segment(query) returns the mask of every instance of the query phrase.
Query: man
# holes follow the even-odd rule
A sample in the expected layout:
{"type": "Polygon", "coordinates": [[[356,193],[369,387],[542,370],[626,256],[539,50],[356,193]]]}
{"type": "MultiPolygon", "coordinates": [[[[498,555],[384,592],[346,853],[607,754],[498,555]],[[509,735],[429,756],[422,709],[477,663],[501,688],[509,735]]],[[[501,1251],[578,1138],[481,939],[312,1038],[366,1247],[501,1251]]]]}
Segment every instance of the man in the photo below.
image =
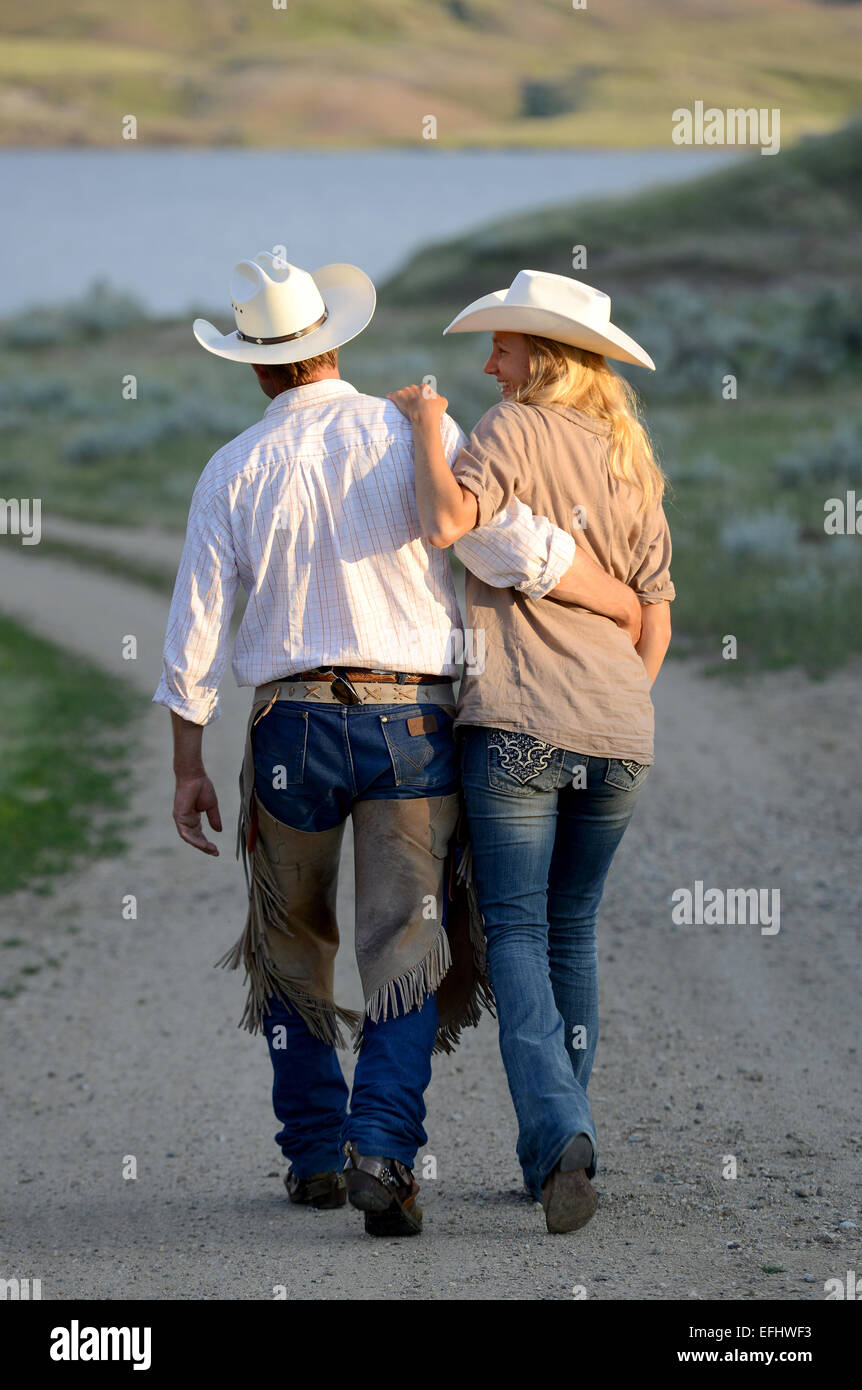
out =
{"type": "MultiPolygon", "coordinates": [[[[243,1024],[267,1036],[274,1071],[273,1104],[282,1127],[277,1139],[291,1165],[285,1181],[291,1200],[321,1208],[351,1204],[365,1213],[365,1231],[378,1236],[418,1234],[422,1221],[412,1169],[423,1131],[432,1049],[451,1044],[464,1022],[476,1022],[476,992],[458,1017],[438,1020],[437,991],[451,966],[446,862],[458,812],[458,779],[452,724],[461,624],[447,556],[421,538],[415,496],[411,426],[392,402],[360,394],[339,376],[337,350],[371,321],[375,287],[358,267],[334,264],[310,274],[266,252],[237,265],[231,291],[237,331],[224,335],[201,319],[193,324],[197,341],[215,355],[251,365],[270,404],[261,420],[212,456],[196,486],[168,624],[163,674],[154,699],[172,709],[176,786],[174,817],[180,837],[206,854],[219,853],[201,830],[201,813],[220,831],[219,803],[202,761],[202,729],[218,715],[218,686],[227,661],[230,620],[239,583],[249,596],[232,659],[237,683],[255,687],[243,758],[239,836],[250,891],[246,928],[225,963],[245,965],[250,986],[243,1024]],[[338,932],[334,908],[340,847],[347,814],[352,817],[355,843],[356,951],[365,1004],[361,1018],[336,1004],[333,988],[338,932]],[[336,1053],[342,1022],[354,1026],[359,1050],[351,1102],[336,1053]]],[[[640,612],[634,595],[574,551],[573,538],[520,505],[464,539],[464,558],[487,583],[588,605],[626,625],[640,612]]],[[[466,438],[445,415],[440,426],[450,464],[466,438]]]]}

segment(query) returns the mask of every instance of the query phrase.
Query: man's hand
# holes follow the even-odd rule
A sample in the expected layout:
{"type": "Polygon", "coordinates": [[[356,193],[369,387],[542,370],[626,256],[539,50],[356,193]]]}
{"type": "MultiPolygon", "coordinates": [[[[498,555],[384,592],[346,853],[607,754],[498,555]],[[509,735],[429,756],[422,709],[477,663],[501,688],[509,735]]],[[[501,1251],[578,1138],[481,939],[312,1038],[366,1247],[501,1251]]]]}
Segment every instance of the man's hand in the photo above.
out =
{"type": "Polygon", "coordinates": [[[641,638],[643,611],[642,606],[634,591],[626,586],[626,592],[629,597],[623,600],[625,607],[627,611],[615,619],[616,623],[628,634],[635,647],[641,638]]]}
{"type": "Polygon", "coordinates": [[[171,710],[174,747],[173,769],[176,783],[173,816],[180,838],[206,854],[218,856],[219,852],[215,844],[207,840],[201,828],[201,813],[206,812],[212,830],[221,832],[222,825],[215,788],[205,771],[202,759],[202,743],[203,727],[186,720],[171,710]]]}
{"type": "Polygon", "coordinates": [[[203,769],[200,775],[190,779],[182,779],[177,775],[173,812],[173,817],[180,837],[189,844],[207,854],[218,856],[219,851],[215,844],[207,840],[202,830],[201,813],[205,812],[212,830],[219,832],[223,829],[215,788],[203,769]]]}
{"type": "Polygon", "coordinates": [[[407,418],[413,424],[429,421],[438,422],[445,413],[449,401],[426,384],[421,386],[413,384],[387,394],[387,396],[407,418]]]}

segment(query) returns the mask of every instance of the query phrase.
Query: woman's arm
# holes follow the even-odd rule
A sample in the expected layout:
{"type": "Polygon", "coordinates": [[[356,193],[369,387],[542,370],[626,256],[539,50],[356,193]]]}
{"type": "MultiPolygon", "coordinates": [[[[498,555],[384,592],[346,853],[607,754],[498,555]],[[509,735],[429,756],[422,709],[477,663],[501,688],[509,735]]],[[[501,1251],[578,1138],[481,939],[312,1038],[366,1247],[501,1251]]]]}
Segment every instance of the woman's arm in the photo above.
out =
{"type": "Polygon", "coordinates": [[[660,670],[670,642],[671,633],[670,604],[667,600],[655,603],[647,603],[642,606],[642,624],[640,640],[636,643],[636,648],[647,670],[652,686],[660,670]]]}
{"type": "MultiPolygon", "coordinates": [[[[387,395],[411,422],[413,429],[417,507],[424,536],[436,548],[447,548],[475,528],[478,517],[477,496],[454,477],[443,447],[439,422],[448,404],[447,398],[435,393],[427,393],[425,388],[413,385],[387,395]]],[[[581,551],[576,551],[572,566],[547,597],[563,603],[576,604],[608,617],[626,630],[635,644],[640,636],[640,604],[632,590],[608,574],[581,551]]]]}
{"type": "Polygon", "coordinates": [[[417,508],[424,537],[436,548],[447,548],[476,526],[478,515],[478,503],[475,494],[458,482],[452,472],[443,447],[440,423],[449,401],[437,393],[425,394],[425,388],[413,384],[387,396],[411,422],[413,428],[417,508]]]}

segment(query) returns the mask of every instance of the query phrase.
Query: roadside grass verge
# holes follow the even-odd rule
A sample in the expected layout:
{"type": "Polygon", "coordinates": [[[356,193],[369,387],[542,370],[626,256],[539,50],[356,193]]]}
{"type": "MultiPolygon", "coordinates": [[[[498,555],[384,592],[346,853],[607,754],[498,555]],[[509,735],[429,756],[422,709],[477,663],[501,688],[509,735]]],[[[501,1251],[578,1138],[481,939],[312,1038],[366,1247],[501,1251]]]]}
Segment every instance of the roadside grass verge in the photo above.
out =
{"type": "Polygon", "coordinates": [[[129,732],[134,721],[143,711],[147,702],[121,680],[102,673],[78,657],[30,633],[11,619],[0,615],[0,684],[3,688],[3,719],[0,725],[0,895],[26,886],[37,892],[51,893],[53,877],[71,870],[80,859],[120,854],[126,847],[128,787],[132,774],[129,732]]]}

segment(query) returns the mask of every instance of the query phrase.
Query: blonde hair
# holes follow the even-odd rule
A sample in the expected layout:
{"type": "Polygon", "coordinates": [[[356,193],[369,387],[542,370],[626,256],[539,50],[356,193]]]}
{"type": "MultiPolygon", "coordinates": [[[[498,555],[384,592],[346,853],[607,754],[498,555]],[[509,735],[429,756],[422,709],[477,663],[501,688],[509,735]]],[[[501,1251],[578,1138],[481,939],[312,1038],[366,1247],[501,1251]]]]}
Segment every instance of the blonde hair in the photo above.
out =
{"type": "Polygon", "coordinates": [[[526,404],[563,404],[611,423],[612,431],[609,467],[612,475],[640,489],[642,493],[641,510],[662,499],[667,480],[656,458],[646,426],[641,420],[639,398],[629,383],[612,369],[603,355],[543,337],[525,334],[531,368],[527,382],[515,391],[513,399],[526,404]]]}

